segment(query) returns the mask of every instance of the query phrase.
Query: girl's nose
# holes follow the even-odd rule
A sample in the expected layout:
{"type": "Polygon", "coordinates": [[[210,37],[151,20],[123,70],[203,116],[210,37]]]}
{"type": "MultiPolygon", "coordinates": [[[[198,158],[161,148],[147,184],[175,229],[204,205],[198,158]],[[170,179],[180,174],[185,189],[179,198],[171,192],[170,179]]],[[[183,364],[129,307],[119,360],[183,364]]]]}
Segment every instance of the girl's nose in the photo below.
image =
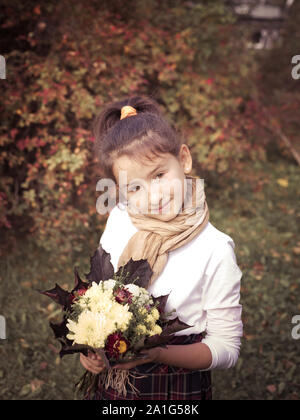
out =
{"type": "Polygon", "coordinates": [[[157,210],[158,210],[163,201],[163,197],[161,193],[159,192],[155,193],[153,193],[151,194],[149,206],[152,211],[157,210]]]}

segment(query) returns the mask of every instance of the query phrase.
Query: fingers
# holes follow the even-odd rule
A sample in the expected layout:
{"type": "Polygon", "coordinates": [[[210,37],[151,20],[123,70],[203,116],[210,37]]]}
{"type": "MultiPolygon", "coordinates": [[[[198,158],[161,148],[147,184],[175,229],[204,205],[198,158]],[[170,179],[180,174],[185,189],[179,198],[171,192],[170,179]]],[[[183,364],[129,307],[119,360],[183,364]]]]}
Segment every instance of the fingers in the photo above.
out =
{"type": "Polygon", "coordinates": [[[112,368],[116,369],[130,369],[143,364],[146,363],[151,362],[152,359],[148,357],[146,357],[142,358],[136,359],[130,362],[125,363],[121,363],[117,364],[112,368]]]}
{"type": "Polygon", "coordinates": [[[101,356],[97,354],[93,353],[89,351],[88,352],[88,358],[92,360],[97,360],[103,362],[101,356]]]}
{"type": "Polygon", "coordinates": [[[87,357],[80,353],[80,361],[85,368],[95,374],[97,374],[101,372],[105,367],[105,365],[102,360],[100,356],[96,355],[92,355],[87,357]]]}
{"type": "Polygon", "coordinates": [[[100,365],[96,365],[91,361],[87,360],[82,363],[85,368],[91,372],[95,374],[97,374],[101,372],[104,368],[104,366],[100,365]]]}
{"type": "MultiPolygon", "coordinates": [[[[97,374],[104,370],[106,366],[101,357],[101,356],[94,353],[88,352],[88,357],[84,356],[84,354],[80,353],[80,360],[83,366],[92,373],[97,374]]],[[[116,364],[113,368],[116,369],[130,369],[142,364],[152,361],[151,357],[147,354],[142,354],[138,355],[135,359],[129,362],[121,363],[116,364]]]]}

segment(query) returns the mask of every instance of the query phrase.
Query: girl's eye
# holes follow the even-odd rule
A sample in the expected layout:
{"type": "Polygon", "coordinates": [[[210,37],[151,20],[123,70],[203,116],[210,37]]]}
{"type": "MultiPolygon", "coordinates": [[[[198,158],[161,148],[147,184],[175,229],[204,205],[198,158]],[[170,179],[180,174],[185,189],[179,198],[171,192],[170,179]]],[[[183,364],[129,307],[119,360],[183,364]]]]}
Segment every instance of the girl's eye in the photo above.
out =
{"type": "Polygon", "coordinates": [[[164,174],[165,173],[158,173],[160,174],[156,175],[155,180],[158,176],[159,178],[161,174],[162,177],[164,174]]]}
{"type": "Polygon", "coordinates": [[[139,185],[135,185],[137,186],[130,187],[128,191],[131,192],[135,192],[139,190],[140,188],[140,186],[139,185]]]}

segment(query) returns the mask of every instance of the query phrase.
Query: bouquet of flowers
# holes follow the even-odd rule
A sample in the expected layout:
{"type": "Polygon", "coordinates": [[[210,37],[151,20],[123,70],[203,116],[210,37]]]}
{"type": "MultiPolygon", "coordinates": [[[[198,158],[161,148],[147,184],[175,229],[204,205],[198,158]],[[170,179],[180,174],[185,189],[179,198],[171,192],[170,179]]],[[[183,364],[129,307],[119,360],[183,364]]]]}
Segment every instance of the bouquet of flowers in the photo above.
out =
{"type": "Polygon", "coordinates": [[[75,286],[71,292],[63,290],[57,283],[53,289],[39,292],[51,298],[63,307],[63,320],[60,324],[49,323],[56,337],[61,343],[60,357],[81,351],[85,356],[90,351],[100,355],[107,369],[96,375],[87,371],[76,385],[78,390],[85,392],[90,391],[101,383],[105,387],[111,386],[120,393],[126,394],[126,383],[130,385],[128,370],[111,369],[116,362],[124,362],[141,357],[139,350],[159,346],[165,346],[175,332],[191,327],[176,318],[172,320],[167,319],[175,310],[165,313],[165,307],[168,296],[152,297],[146,289],[153,272],[147,260],[143,259],[136,261],[131,259],[115,273],[110,260],[110,255],[100,245],[90,259],[90,271],[86,276],[86,282],[81,280],[76,266],[74,270],[75,278],[75,286]]]}

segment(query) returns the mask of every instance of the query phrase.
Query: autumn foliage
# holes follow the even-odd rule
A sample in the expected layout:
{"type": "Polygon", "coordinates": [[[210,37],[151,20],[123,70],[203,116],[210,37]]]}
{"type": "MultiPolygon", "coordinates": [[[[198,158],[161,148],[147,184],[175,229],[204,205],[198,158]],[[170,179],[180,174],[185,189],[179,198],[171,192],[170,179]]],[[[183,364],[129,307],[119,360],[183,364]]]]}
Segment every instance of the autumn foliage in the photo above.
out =
{"type": "Polygon", "coordinates": [[[94,222],[100,231],[102,219],[96,212],[97,163],[92,154],[93,137],[91,131],[92,120],[106,102],[134,94],[152,95],[161,105],[167,117],[181,133],[192,152],[194,171],[208,182],[226,183],[233,176],[243,176],[243,167],[253,161],[266,159],[265,145],[270,140],[259,125],[259,103],[254,100],[256,88],[251,77],[253,69],[253,53],[245,49],[244,44],[239,42],[241,34],[233,16],[221,1],[197,1],[193,2],[144,0],[123,2],[119,1],[69,1],[40,3],[2,1],[1,47],[7,63],[6,80],[0,80],[1,98],[0,157],[0,225],[3,230],[13,228],[34,235],[39,244],[50,249],[58,246],[61,252],[69,252],[83,240],[89,227],[94,222]]]}

